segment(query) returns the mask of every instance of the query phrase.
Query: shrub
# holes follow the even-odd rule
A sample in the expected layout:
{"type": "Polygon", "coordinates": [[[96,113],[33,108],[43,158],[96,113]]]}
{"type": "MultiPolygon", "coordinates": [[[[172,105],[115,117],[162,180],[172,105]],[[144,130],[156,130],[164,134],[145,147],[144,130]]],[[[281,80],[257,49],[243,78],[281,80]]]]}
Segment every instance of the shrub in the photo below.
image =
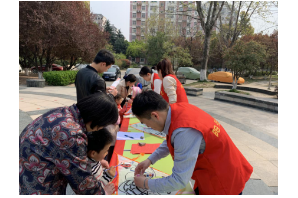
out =
{"type": "Polygon", "coordinates": [[[75,82],[76,75],[78,71],[53,71],[49,72],[44,72],[43,74],[43,78],[44,76],[45,80],[48,84],[49,85],[59,86],[63,86],[71,84],[75,82]]]}
{"type": "Polygon", "coordinates": [[[130,66],[130,61],[127,59],[119,59],[122,61],[121,68],[129,68],[130,66]]]}

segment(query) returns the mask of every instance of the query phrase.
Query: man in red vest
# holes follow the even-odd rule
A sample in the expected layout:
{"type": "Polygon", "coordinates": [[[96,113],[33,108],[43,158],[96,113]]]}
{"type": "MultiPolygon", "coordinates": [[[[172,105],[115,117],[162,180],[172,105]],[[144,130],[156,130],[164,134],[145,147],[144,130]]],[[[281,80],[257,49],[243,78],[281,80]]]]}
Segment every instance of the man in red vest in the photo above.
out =
{"type": "Polygon", "coordinates": [[[134,100],[132,107],[132,112],[141,122],[158,131],[162,131],[167,135],[165,140],[155,152],[137,166],[135,170],[135,177],[134,181],[137,187],[149,189],[154,192],[171,192],[184,188],[191,178],[195,181],[194,190],[196,194],[209,195],[236,195],[241,194],[253,171],[253,167],[248,162],[232,141],[229,136],[219,122],[211,116],[196,106],[184,102],[171,104],[170,105],[159,95],[152,91],[145,91],[137,96],[134,100]],[[159,179],[149,179],[143,176],[146,169],[160,159],[167,156],[170,153],[174,161],[174,166],[172,170],[172,175],[159,179]]]}

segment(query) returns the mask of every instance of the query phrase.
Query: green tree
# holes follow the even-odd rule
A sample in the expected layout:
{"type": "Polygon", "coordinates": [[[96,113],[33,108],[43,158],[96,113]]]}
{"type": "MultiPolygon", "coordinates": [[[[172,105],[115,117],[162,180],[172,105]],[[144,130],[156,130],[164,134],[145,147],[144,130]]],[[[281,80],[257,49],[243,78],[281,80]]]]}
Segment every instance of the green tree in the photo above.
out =
{"type": "Polygon", "coordinates": [[[228,68],[231,69],[233,76],[233,89],[237,89],[237,82],[239,78],[243,75],[244,71],[254,69],[252,68],[259,67],[260,63],[265,61],[266,59],[266,54],[264,46],[254,41],[244,42],[240,40],[235,43],[233,47],[227,50],[224,55],[225,63],[228,68]]]}
{"type": "Polygon", "coordinates": [[[149,64],[154,65],[158,63],[163,57],[163,56],[166,51],[164,47],[164,43],[167,41],[165,33],[163,32],[158,31],[155,36],[152,35],[148,37],[147,44],[147,59],[149,64]]]}
{"type": "Polygon", "coordinates": [[[126,54],[126,52],[128,45],[128,41],[125,40],[125,38],[121,32],[121,30],[119,30],[116,35],[116,38],[113,48],[116,53],[119,53],[126,54]]]}
{"type": "Polygon", "coordinates": [[[105,32],[109,33],[109,45],[110,43],[113,47],[115,43],[116,42],[116,38],[117,38],[115,33],[112,28],[110,24],[110,21],[108,20],[107,19],[104,29],[105,32]]]}
{"type": "Polygon", "coordinates": [[[164,43],[165,54],[164,52],[163,58],[168,58],[172,60],[173,67],[175,66],[182,67],[193,66],[192,59],[188,49],[180,47],[181,46],[176,47],[175,44],[170,41],[168,41],[164,43]],[[178,64],[175,64],[176,63],[178,64]]]}
{"type": "Polygon", "coordinates": [[[132,42],[129,42],[129,44],[126,52],[126,56],[129,57],[135,58],[140,57],[145,57],[146,53],[146,47],[145,43],[141,41],[136,40],[132,42]]]}

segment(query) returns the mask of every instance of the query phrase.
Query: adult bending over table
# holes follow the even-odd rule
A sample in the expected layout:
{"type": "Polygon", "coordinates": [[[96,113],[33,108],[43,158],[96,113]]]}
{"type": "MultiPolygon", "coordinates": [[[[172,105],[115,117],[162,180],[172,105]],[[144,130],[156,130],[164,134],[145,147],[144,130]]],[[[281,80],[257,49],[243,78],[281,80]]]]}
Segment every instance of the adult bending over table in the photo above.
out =
{"type": "Polygon", "coordinates": [[[175,75],[172,68],[172,64],[171,64],[170,60],[165,58],[166,59],[161,60],[157,65],[157,69],[159,78],[162,80],[160,95],[170,104],[182,102],[188,102],[187,96],[185,90],[180,82],[175,75]]]}
{"type": "Polygon", "coordinates": [[[153,129],[166,133],[166,139],[154,153],[136,167],[134,181],[136,185],[141,188],[149,189],[154,192],[169,192],[185,188],[191,177],[195,181],[194,190],[196,194],[204,195],[209,194],[216,195],[220,194],[231,195],[236,195],[241,194],[253,171],[253,168],[234,144],[222,126],[211,116],[197,107],[188,103],[182,103],[169,104],[159,95],[152,91],[145,91],[135,97],[132,107],[132,112],[140,121],[153,129]],[[152,164],[162,158],[166,157],[170,153],[174,161],[174,166],[172,170],[172,175],[159,179],[149,179],[143,176],[144,171],[152,164]]]}
{"type": "Polygon", "coordinates": [[[132,90],[132,86],[135,84],[137,79],[135,75],[134,74],[130,74],[125,77],[123,78],[125,79],[120,80],[119,84],[116,86],[117,92],[118,90],[118,94],[120,94],[124,99],[121,105],[123,108],[123,105],[127,102],[126,97],[131,94],[132,90]]]}
{"type": "Polygon", "coordinates": [[[20,135],[19,156],[19,194],[66,194],[66,187],[68,182],[76,194],[106,194],[100,183],[91,172],[91,161],[88,161],[87,154],[87,132],[97,131],[110,124],[116,123],[118,116],[118,110],[115,101],[106,94],[101,91],[84,98],[72,106],[55,108],[40,116],[26,126],[20,135]]]}
{"type": "Polygon", "coordinates": [[[153,71],[152,67],[150,70],[147,66],[143,66],[145,67],[142,67],[139,73],[140,76],[146,81],[147,81],[151,83],[151,89],[157,93],[160,94],[161,86],[162,82],[160,78],[157,73],[153,72],[153,71]]]}

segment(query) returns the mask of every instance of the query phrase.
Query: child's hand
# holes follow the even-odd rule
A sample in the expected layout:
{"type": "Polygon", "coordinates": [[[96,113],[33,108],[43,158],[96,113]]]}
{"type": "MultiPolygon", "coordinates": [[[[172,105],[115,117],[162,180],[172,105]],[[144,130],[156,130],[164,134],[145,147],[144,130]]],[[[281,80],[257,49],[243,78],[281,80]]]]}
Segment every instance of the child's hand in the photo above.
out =
{"type": "Polygon", "coordinates": [[[116,172],[116,169],[113,165],[112,168],[111,166],[109,170],[107,170],[107,171],[110,176],[114,177],[116,172]]]}
{"type": "Polygon", "coordinates": [[[133,102],[133,100],[131,99],[127,102],[130,104],[134,103],[133,102]]]}
{"type": "Polygon", "coordinates": [[[114,193],[115,189],[115,187],[113,183],[111,183],[107,184],[104,188],[104,189],[107,195],[112,195],[114,193]]]}

